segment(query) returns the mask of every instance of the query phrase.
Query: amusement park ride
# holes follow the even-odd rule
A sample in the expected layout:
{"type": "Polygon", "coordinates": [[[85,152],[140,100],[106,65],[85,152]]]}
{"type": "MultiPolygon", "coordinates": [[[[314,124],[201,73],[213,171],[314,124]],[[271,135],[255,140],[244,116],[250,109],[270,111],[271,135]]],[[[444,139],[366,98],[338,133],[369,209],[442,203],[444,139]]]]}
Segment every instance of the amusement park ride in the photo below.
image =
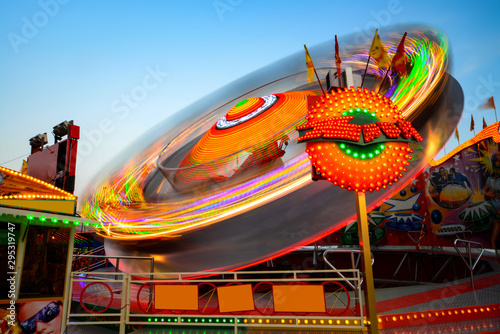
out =
{"type": "Polygon", "coordinates": [[[6,301],[19,317],[10,321],[8,306],[3,329],[16,327],[33,334],[38,323],[60,320],[60,327],[98,324],[119,325],[122,334],[128,326],[166,325],[231,326],[235,332],[244,327],[364,331],[374,333],[394,327],[429,325],[467,319],[494,319],[500,317],[499,301],[453,307],[433,307],[415,312],[377,302],[372,261],[399,252],[403,257],[395,271],[391,263],[377,263],[382,270],[394,272],[392,284],[406,261],[411,269],[411,254],[417,254],[414,283],[421,280],[417,268],[427,266],[420,253],[450,255],[429,281],[438,281],[455,254],[463,259],[470,275],[469,291],[495,285],[494,265],[484,264],[491,269],[475,288],[473,274],[481,256],[498,265],[495,255],[500,224],[497,220],[496,180],[500,177],[500,164],[498,123],[491,125],[439,161],[432,160],[455,132],[461,117],[464,99],[462,89],[450,73],[447,37],[428,28],[407,27],[356,45],[353,36],[341,37],[342,52],[331,41],[306,50],[306,72],[303,53],[297,53],[237,81],[190,106],[141,141],[147,144],[86,191],[78,217],[73,189],[79,128],[69,121],[54,127],[56,143],[45,149],[46,135],[32,137],[32,150],[26,175],[0,167],[4,182],[0,185],[0,219],[13,231],[2,245],[2,252],[15,251],[17,261],[9,271],[13,273],[13,297],[6,301]],[[116,272],[96,271],[70,272],[76,228],[97,234],[95,239],[104,240],[103,255],[81,255],[80,259],[101,257],[115,266],[116,272]],[[55,276],[45,278],[54,285],[38,296],[40,270],[24,259],[30,254],[50,253],[58,233],[66,233],[61,261],[39,261],[42,267],[54,262],[55,276]],[[310,249],[315,270],[292,270],[286,263],[310,249]],[[354,262],[351,270],[337,270],[330,258],[349,251],[354,262]],[[45,309],[22,318],[32,296],[45,301],[45,309]],[[322,253],[325,270],[318,270],[317,254],[322,253]],[[353,256],[360,253],[362,271],[357,270],[353,256]],[[265,262],[268,268],[256,271],[265,262]]]}

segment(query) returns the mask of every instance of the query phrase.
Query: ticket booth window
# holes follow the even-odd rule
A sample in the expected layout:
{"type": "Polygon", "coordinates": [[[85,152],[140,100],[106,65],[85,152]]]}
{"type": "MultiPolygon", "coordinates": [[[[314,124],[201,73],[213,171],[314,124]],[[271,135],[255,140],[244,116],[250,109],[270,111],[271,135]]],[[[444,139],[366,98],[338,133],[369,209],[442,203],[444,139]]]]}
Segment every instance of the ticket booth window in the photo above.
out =
{"type": "Polygon", "coordinates": [[[64,285],[68,248],[68,242],[70,238],[70,228],[61,228],[41,226],[30,226],[26,238],[26,248],[21,280],[20,298],[25,298],[62,297],[64,293],[64,285]]]}

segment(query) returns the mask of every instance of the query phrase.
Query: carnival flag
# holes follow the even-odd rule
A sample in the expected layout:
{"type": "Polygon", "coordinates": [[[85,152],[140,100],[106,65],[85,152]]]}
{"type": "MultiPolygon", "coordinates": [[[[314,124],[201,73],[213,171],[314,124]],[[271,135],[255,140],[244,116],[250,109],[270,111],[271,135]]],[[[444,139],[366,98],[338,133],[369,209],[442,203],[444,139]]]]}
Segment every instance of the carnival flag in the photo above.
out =
{"type": "Polygon", "coordinates": [[[474,120],[472,114],[471,117],[470,131],[474,131],[475,127],[475,125],[474,120]]]}
{"type": "Polygon", "coordinates": [[[27,161],[23,159],[22,164],[21,170],[21,174],[27,174],[28,168],[28,163],[27,161]]]}
{"type": "Polygon", "coordinates": [[[486,122],[485,121],[484,116],[483,119],[483,128],[484,130],[487,126],[486,122]]]}
{"type": "Polygon", "coordinates": [[[305,50],[305,54],[307,69],[307,78],[309,83],[311,83],[313,82],[314,74],[314,65],[311,57],[305,44],[304,45],[305,50]]]}
{"type": "Polygon", "coordinates": [[[342,62],[339,55],[339,47],[337,37],[337,35],[335,35],[335,60],[337,69],[337,73],[339,81],[339,87],[342,87],[341,82],[341,62],[342,62]]]}
{"type": "Polygon", "coordinates": [[[404,44],[407,33],[405,32],[402,38],[394,56],[392,62],[393,68],[401,75],[407,74],[406,73],[407,59],[405,52],[405,46],[404,44]]]}
{"type": "Polygon", "coordinates": [[[492,95],[485,103],[484,103],[477,108],[482,109],[496,109],[495,106],[494,99],[492,95]]]}
{"type": "Polygon", "coordinates": [[[484,103],[477,108],[480,109],[494,109],[495,111],[496,122],[498,122],[497,114],[495,105],[493,96],[492,96],[484,103]]]}
{"type": "Polygon", "coordinates": [[[455,135],[459,143],[460,143],[459,136],[458,128],[456,128],[455,135]]]}
{"type": "Polygon", "coordinates": [[[371,45],[369,52],[369,56],[373,57],[376,61],[379,68],[388,68],[390,64],[390,60],[384,48],[381,40],[378,34],[378,28],[375,32],[374,38],[371,45]]]}

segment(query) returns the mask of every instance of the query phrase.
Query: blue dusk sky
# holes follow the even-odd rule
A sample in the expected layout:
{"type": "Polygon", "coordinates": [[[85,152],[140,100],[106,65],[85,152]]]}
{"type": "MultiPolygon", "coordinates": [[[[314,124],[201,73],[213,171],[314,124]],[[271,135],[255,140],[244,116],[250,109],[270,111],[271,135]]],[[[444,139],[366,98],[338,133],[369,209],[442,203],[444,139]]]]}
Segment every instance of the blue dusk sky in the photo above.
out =
{"type": "MultiPolygon", "coordinates": [[[[333,38],[368,30],[370,36],[377,27],[381,32],[395,25],[423,24],[444,32],[448,37],[451,49],[452,73],[462,86],[465,96],[464,113],[459,128],[461,143],[474,136],[469,130],[471,113],[475,118],[476,132],[481,130],[483,116],[488,124],[495,122],[494,110],[477,111],[477,107],[493,95],[500,106],[500,1],[462,1],[395,0],[369,1],[217,0],[178,1],[160,0],[33,0],[5,0],[0,2],[0,165],[20,171],[22,160],[30,154],[29,138],[39,133],[48,132],[49,144],[53,144],[52,127],[65,120],[72,120],[82,128],[77,168],[76,194],[80,196],[97,173],[146,131],[177,111],[230,82],[291,54],[303,50],[303,43],[312,46],[333,38]],[[137,99],[126,98],[139,86],[144,95],[137,99]]],[[[449,152],[458,145],[456,138],[451,138],[445,149],[449,152]]]]}

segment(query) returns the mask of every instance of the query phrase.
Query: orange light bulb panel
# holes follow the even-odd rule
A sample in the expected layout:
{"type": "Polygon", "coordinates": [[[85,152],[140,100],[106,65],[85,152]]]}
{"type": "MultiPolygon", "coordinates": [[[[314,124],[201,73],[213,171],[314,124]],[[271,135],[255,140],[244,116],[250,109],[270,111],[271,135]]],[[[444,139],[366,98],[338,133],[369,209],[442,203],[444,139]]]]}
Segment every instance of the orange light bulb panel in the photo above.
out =
{"type": "Polygon", "coordinates": [[[363,192],[384,189],[400,179],[410,164],[412,150],[409,146],[410,141],[422,141],[423,139],[412,125],[405,118],[397,107],[390,99],[375,92],[359,88],[346,88],[332,91],[320,97],[308,97],[308,113],[306,117],[307,123],[298,127],[299,135],[298,142],[306,142],[306,151],[312,164],[313,179],[325,179],[342,188],[358,192],[363,192]]]}

